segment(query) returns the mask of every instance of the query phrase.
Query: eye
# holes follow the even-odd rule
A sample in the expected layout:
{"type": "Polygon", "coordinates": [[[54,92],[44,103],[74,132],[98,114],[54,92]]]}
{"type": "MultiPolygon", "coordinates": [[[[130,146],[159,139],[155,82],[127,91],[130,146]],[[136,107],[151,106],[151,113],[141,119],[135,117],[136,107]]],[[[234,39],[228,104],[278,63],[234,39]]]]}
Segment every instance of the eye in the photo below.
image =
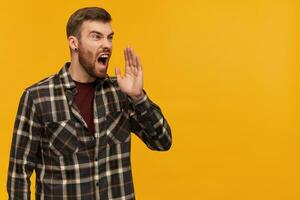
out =
{"type": "Polygon", "coordinates": [[[100,39],[101,38],[99,34],[92,34],[92,38],[95,39],[93,38],[100,39]]]}
{"type": "Polygon", "coordinates": [[[108,39],[110,41],[114,40],[113,39],[113,36],[109,36],[108,39]]]}

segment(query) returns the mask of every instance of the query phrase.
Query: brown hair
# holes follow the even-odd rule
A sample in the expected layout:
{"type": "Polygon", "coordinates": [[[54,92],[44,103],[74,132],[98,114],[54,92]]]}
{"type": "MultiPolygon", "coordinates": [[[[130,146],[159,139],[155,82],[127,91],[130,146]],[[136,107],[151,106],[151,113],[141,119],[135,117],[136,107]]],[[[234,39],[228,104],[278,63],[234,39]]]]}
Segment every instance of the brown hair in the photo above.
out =
{"type": "Polygon", "coordinates": [[[105,22],[109,22],[112,20],[111,16],[105,9],[98,7],[84,7],[86,8],[82,8],[74,12],[70,17],[67,23],[66,29],[67,37],[71,36],[72,35],[76,37],[80,40],[80,29],[83,22],[89,20],[95,20],[105,22]]]}

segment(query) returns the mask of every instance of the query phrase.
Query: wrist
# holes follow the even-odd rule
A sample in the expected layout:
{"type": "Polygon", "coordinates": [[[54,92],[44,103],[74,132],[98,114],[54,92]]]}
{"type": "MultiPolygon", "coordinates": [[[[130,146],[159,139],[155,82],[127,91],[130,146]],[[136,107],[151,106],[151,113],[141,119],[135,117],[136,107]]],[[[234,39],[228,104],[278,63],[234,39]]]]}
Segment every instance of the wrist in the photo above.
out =
{"type": "Polygon", "coordinates": [[[134,101],[132,102],[137,102],[142,99],[145,95],[143,91],[141,91],[143,92],[139,95],[130,96],[130,98],[134,101]]]}

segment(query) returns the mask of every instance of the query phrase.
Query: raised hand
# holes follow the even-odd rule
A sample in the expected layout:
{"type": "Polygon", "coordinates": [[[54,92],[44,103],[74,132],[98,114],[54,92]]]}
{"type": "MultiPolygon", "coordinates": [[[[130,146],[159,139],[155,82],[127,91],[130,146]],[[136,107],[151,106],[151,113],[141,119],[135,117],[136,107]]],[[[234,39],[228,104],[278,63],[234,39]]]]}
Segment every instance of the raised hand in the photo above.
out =
{"type": "Polygon", "coordinates": [[[143,78],[142,67],[140,59],[135,53],[132,48],[128,47],[124,49],[125,65],[125,74],[122,76],[119,68],[117,67],[115,68],[115,72],[117,79],[117,81],[122,92],[126,93],[129,96],[135,101],[137,101],[144,97],[143,88],[143,78]]]}

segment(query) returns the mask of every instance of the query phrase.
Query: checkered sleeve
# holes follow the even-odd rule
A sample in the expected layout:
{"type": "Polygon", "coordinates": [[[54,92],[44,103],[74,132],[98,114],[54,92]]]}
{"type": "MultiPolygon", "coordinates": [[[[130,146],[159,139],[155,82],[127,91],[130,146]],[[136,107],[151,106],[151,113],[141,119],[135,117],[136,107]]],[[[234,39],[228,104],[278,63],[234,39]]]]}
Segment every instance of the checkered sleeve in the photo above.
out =
{"type": "Polygon", "coordinates": [[[171,129],[168,123],[164,117],[158,105],[151,101],[144,90],[144,98],[143,98],[137,102],[133,102],[133,101],[129,96],[129,101],[131,104],[129,114],[130,118],[131,132],[135,133],[148,147],[153,150],[164,151],[169,150],[172,144],[172,140],[171,129]]]}
{"type": "Polygon", "coordinates": [[[16,199],[20,200],[23,199],[30,200],[30,178],[33,171],[35,167],[36,161],[36,154],[38,149],[40,138],[41,130],[42,130],[37,113],[35,105],[32,99],[28,90],[25,90],[22,95],[20,99],[16,117],[15,120],[10,152],[10,157],[8,170],[7,185],[7,191],[10,199],[12,200],[16,199]]]}

